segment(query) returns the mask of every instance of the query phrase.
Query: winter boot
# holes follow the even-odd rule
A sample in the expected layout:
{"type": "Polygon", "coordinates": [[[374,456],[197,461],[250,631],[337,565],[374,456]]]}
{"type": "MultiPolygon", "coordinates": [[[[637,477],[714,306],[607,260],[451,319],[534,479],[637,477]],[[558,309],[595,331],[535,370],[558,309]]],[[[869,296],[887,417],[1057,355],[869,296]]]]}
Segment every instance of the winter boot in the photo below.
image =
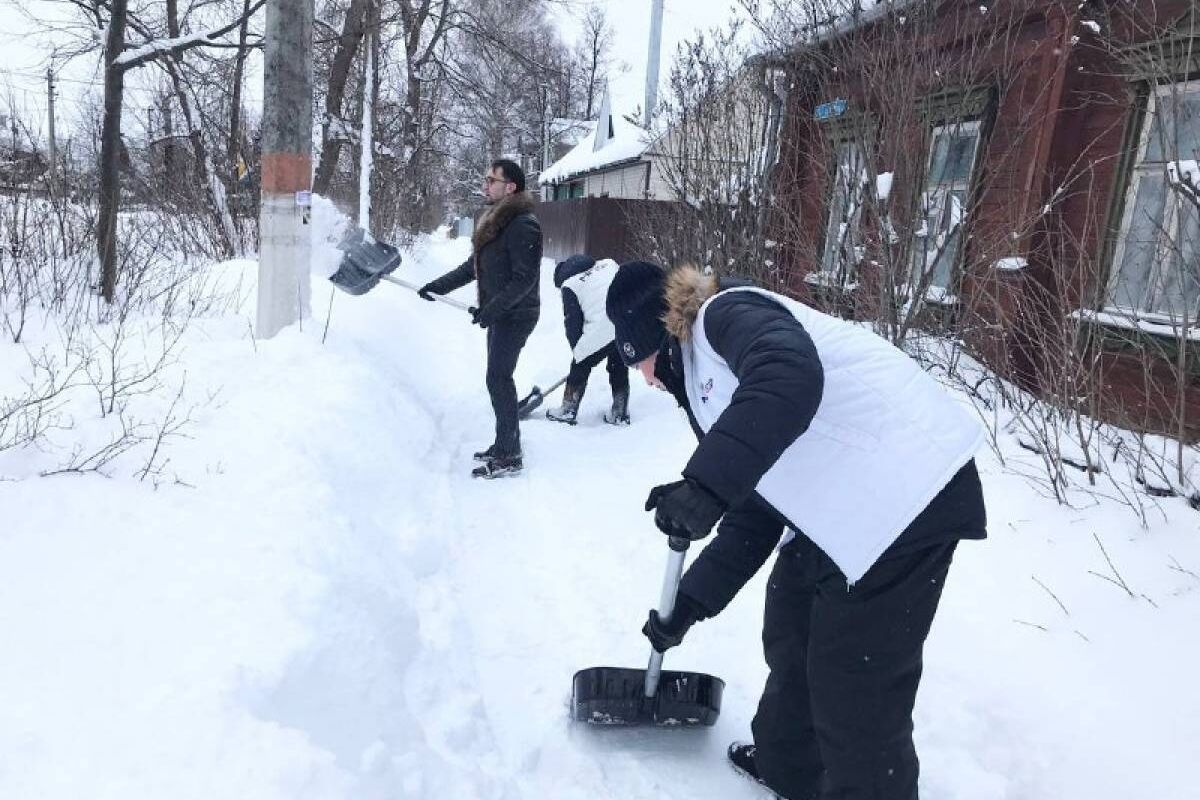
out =
{"type": "Polygon", "coordinates": [[[492,457],[480,466],[472,469],[472,477],[491,479],[520,473],[523,468],[523,458],[519,455],[510,457],[498,456],[492,457]]]}
{"type": "Polygon", "coordinates": [[[473,453],[473,460],[481,462],[485,462],[495,457],[495,444],[493,444],[484,449],[484,450],[473,453]]]}
{"type": "Polygon", "coordinates": [[[629,393],[627,389],[622,391],[614,391],[613,396],[612,405],[610,411],[604,414],[604,421],[613,425],[628,425],[631,421],[628,412],[628,407],[629,393]]]}
{"type": "Polygon", "coordinates": [[[564,389],[562,404],[556,409],[548,409],[546,415],[548,419],[571,425],[576,425],[579,406],[583,395],[583,390],[567,385],[564,389]]]}
{"type": "MultiPolygon", "coordinates": [[[[727,753],[729,760],[737,772],[753,780],[760,785],[768,789],[771,789],[760,776],[755,763],[755,757],[756,745],[736,741],[730,744],[727,753]]],[[[780,795],[775,794],[774,797],[778,800],[783,800],[780,795]]]]}

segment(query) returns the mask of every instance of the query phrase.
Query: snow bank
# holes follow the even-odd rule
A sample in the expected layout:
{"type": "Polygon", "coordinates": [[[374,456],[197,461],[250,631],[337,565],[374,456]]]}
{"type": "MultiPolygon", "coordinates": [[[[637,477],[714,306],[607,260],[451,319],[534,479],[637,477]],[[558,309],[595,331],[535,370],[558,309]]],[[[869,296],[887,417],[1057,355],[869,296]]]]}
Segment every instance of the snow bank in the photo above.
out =
{"type": "MultiPolygon", "coordinates": [[[[727,741],[745,737],[765,673],[758,644],[765,570],[720,617],[697,625],[666,666],[720,674],[729,684],[719,725],[706,731],[595,731],[568,722],[570,675],[587,665],[643,665],[648,649],[638,630],[656,594],[667,549],[640,507],[650,485],[676,478],[694,443],[677,408],[634,378],[630,429],[613,429],[599,421],[610,395],[601,369],[594,374],[576,428],[533,418],[522,427],[528,467],[523,477],[490,483],[470,480],[470,452],[491,441],[491,412],[482,384],[484,337],[461,313],[386,283],[361,298],[322,294],[337,254],[322,243],[315,271],[317,317],[263,342],[248,339],[245,309],[201,320],[189,329],[186,345],[187,398],[200,403],[190,438],[173,443],[167,479],[155,486],[130,476],[132,464],[112,473],[0,482],[0,706],[0,798],[154,798],[421,798],[749,800],[760,793],[722,763],[727,741]]],[[[929,645],[916,716],[923,796],[935,800],[1042,800],[1049,798],[1192,800],[1192,759],[1200,749],[1200,695],[1192,687],[1200,646],[1200,550],[1195,513],[1181,500],[1163,500],[1148,531],[1111,500],[1061,508],[1018,475],[1036,471],[1038,458],[1002,433],[1005,463],[980,455],[992,538],[960,546],[929,645]]],[[[570,364],[547,261],[543,277],[543,316],[517,368],[518,389],[551,382],[570,364]]],[[[418,242],[400,271],[420,283],[465,258],[468,243],[436,237],[418,242]]],[[[44,453],[10,453],[0,460],[0,475],[26,477],[44,453]]],[[[320,242],[337,240],[341,224],[318,205],[315,228],[320,242]]],[[[244,262],[214,267],[232,282],[255,265],[244,262]]]]}

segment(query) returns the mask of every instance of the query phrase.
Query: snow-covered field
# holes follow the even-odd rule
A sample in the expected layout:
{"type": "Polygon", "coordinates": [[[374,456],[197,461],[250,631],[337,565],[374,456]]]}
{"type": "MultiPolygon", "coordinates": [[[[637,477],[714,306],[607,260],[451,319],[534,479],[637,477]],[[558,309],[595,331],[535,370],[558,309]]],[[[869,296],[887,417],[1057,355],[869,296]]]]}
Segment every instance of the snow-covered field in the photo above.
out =
{"type": "MultiPolygon", "coordinates": [[[[610,398],[602,369],[595,372],[575,429],[534,418],[522,426],[527,469],[521,477],[491,482],[470,479],[471,451],[491,442],[492,416],[483,385],[484,336],[459,312],[385,283],[364,297],[335,296],[325,336],[330,288],[314,273],[314,317],[268,341],[252,342],[246,326],[255,302],[192,322],[173,376],[187,375],[184,401],[195,408],[188,439],[174,440],[158,482],[137,479],[138,458],[116,461],[108,474],[32,477],[62,456],[46,449],[0,454],[0,558],[0,797],[6,800],[396,798],[758,799],[761,793],[725,766],[724,745],[745,737],[764,674],[758,640],[765,569],[722,616],[697,625],[666,666],[718,674],[729,684],[719,724],[703,731],[593,730],[570,722],[567,711],[571,675],[586,665],[643,666],[648,648],[638,629],[657,594],[667,548],[640,506],[650,485],[675,478],[694,442],[684,419],[668,398],[634,381],[631,428],[614,430],[599,419],[610,398]]],[[[1068,509],[1043,498],[981,453],[991,538],[961,545],[933,631],[916,716],[925,800],[1194,800],[1200,796],[1200,515],[1181,500],[1163,500],[1148,530],[1115,503],[1068,509]]],[[[542,318],[517,370],[520,391],[560,378],[570,360],[547,261],[542,318]]],[[[418,283],[462,260],[469,244],[435,237],[420,241],[399,273],[418,283]]],[[[223,281],[252,285],[256,264],[235,261],[212,268],[223,281]]],[[[164,412],[175,383],[145,409],[164,412]]],[[[11,345],[0,345],[0,364],[18,364],[11,345]]],[[[1025,453],[1005,439],[1013,460],[1025,453]]]]}

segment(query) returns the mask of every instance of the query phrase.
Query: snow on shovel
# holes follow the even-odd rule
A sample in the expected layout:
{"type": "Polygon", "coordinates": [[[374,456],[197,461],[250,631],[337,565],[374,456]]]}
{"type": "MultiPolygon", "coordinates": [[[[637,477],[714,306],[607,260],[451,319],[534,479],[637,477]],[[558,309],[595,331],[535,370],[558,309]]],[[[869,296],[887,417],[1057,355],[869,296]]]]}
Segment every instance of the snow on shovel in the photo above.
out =
{"type": "MultiPolygon", "coordinates": [[[[419,292],[420,287],[390,275],[401,264],[402,258],[398,250],[387,243],[369,239],[348,242],[337,271],[329,279],[335,286],[352,295],[361,295],[373,288],[382,280],[419,292]]],[[[436,300],[473,314],[473,307],[463,302],[439,295],[430,295],[436,300]]]]}
{"type": "MultiPolygon", "coordinates": [[[[578,671],[573,678],[572,711],[574,720],[595,725],[627,726],[652,725],[663,727],[696,727],[713,725],[718,718],[725,683],[719,678],[698,672],[662,671],[663,654],[652,649],[647,669],[594,667],[578,671]]],[[[664,621],[668,621],[673,610],[689,540],[683,537],[670,537],[670,555],[664,579],[658,611],[664,621]]]]}
{"type": "Polygon", "coordinates": [[[337,270],[329,279],[338,288],[352,295],[362,295],[376,286],[381,279],[396,269],[401,263],[402,257],[396,248],[386,243],[363,237],[360,229],[357,236],[349,236],[343,243],[343,254],[337,270]]]}

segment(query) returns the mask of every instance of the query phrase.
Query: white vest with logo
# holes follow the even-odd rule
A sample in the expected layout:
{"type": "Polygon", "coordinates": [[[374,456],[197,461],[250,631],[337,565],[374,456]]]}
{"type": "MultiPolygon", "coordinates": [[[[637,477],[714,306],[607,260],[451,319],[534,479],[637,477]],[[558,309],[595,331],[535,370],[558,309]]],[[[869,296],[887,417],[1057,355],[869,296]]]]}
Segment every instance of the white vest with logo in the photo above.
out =
{"type": "Polygon", "coordinates": [[[697,423],[707,433],[730,403],[739,381],[726,363],[712,348],[704,332],[705,311],[715,298],[734,291],[752,291],[780,303],[794,316],[814,341],[824,374],[824,393],[810,426],[760,479],[755,491],[832,559],[851,583],[857,581],[975,453],[985,439],[982,425],[911,358],[867,329],[820,312],[788,298],[758,288],[742,287],[717,294],[703,305],[693,325],[691,341],[683,343],[685,382],[689,403],[697,423]]]}
{"type": "Polygon", "coordinates": [[[561,288],[569,289],[575,294],[583,313],[583,330],[580,338],[572,349],[575,362],[581,362],[606,346],[615,339],[615,329],[606,312],[606,301],[608,290],[618,270],[618,264],[613,259],[601,259],[590,268],[564,281],[561,288]]]}

